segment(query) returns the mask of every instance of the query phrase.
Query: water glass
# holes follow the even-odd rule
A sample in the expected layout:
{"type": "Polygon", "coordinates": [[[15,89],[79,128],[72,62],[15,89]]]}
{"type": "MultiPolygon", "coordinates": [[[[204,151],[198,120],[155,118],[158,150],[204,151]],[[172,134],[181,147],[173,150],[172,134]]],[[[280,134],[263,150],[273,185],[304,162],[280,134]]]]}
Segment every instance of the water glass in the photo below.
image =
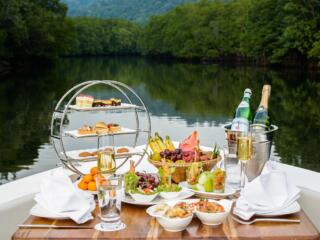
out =
{"type": "Polygon", "coordinates": [[[238,190],[240,189],[241,177],[241,164],[237,157],[236,152],[236,145],[232,146],[224,146],[223,149],[223,166],[226,172],[226,184],[234,189],[238,190]]]}
{"type": "Polygon", "coordinates": [[[123,179],[122,175],[110,174],[104,176],[103,174],[99,174],[96,179],[97,183],[98,194],[98,198],[100,213],[100,223],[95,226],[96,229],[100,231],[117,231],[125,228],[126,226],[121,220],[121,202],[123,190],[123,179]]]}

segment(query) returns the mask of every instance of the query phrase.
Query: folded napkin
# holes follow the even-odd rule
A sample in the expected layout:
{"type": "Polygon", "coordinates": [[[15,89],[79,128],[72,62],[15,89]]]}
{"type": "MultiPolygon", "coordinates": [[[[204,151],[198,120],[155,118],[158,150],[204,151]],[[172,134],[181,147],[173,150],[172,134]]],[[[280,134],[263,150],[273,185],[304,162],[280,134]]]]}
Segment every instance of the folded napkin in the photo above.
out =
{"type": "Polygon", "coordinates": [[[64,172],[60,171],[56,171],[41,183],[40,188],[40,192],[35,196],[35,200],[41,207],[49,212],[59,216],[68,217],[77,223],[81,224],[89,220],[94,219],[91,213],[95,205],[94,200],[92,195],[76,188],[72,183],[70,179],[64,172]]]}
{"type": "Polygon", "coordinates": [[[294,185],[289,183],[285,172],[275,170],[271,170],[267,174],[261,175],[255,179],[251,182],[246,184],[245,188],[241,192],[240,196],[236,203],[233,213],[237,215],[243,219],[247,220],[251,218],[254,214],[260,214],[275,213],[281,210],[286,208],[295,202],[300,196],[300,190],[294,185]]]}

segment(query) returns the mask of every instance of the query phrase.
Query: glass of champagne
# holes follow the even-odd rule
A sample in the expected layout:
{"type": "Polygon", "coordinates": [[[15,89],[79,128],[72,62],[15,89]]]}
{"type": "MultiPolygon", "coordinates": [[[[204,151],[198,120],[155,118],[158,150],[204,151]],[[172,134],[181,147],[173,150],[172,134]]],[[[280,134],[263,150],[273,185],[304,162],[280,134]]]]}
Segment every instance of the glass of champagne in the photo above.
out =
{"type": "Polygon", "coordinates": [[[123,188],[123,179],[122,175],[110,174],[109,173],[105,174],[99,173],[96,179],[98,190],[98,198],[100,213],[100,222],[95,227],[96,230],[101,231],[117,231],[125,228],[126,226],[121,220],[121,204],[123,188]]]}
{"type": "Polygon", "coordinates": [[[241,163],[241,182],[240,187],[241,189],[244,188],[245,184],[245,164],[251,159],[252,155],[252,147],[253,149],[252,142],[252,136],[251,132],[239,132],[237,138],[237,157],[238,159],[241,163]]]}

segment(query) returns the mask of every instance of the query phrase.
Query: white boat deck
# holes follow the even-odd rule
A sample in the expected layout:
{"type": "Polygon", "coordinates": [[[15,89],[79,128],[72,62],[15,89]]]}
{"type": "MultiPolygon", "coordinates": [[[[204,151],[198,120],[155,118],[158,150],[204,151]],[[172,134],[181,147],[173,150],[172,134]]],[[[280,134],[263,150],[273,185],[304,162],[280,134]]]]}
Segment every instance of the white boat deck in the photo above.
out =
{"type": "MultiPolygon", "coordinates": [[[[0,186],[0,240],[10,239],[11,234],[16,230],[16,225],[24,221],[29,214],[29,210],[34,203],[33,198],[40,188],[40,183],[54,171],[64,171],[70,175],[74,173],[61,167],[58,167],[47,171],[26,177],[0,186]]],[[[265,167],[285,171],[290,181],[302,189],[302,195],[300,201],[301,206],[317,228],[320,231],[320,173],[291,166],[277,162],[269,161],[265,167]]],[[[149,172],[155,172],[158,170],[144,158],[137,168],[138,171],[145,170],[149,172]]],[[[119,169],[119,174],[128,171],[129,167],[129,161],[119,169]]],[[[85,163],[84,168],[88,169],[96,163],[90,161],[89,163],[85,163]]]]}

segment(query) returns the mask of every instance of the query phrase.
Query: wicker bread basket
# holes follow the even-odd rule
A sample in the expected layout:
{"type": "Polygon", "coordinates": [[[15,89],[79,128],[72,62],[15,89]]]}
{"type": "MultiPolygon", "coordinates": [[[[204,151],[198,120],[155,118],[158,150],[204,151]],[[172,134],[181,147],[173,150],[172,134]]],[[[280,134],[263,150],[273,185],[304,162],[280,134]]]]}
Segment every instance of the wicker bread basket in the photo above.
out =
{"type": "MultiPolygon", "coordinates": [[[[168,163],[168,166],[171,167],[175,167],[175,171],[172,175],[171,178],[175,183],[179,183],[183,181],[186,181],[186,176],[187,168],[191,166],[192,163],[168,163]]],[[[216,156],[218,157],[214,158],[205,161],[201,161],[203,170],[206,171],[210,171],[216,164],[218,162],[221,160],[221,156],[216,156]]],[[[155,161],[149,158],[149,162],[153,164],[154,166],[158,168],[162,167],[162,162],[160,161],[155,161]]]]}

